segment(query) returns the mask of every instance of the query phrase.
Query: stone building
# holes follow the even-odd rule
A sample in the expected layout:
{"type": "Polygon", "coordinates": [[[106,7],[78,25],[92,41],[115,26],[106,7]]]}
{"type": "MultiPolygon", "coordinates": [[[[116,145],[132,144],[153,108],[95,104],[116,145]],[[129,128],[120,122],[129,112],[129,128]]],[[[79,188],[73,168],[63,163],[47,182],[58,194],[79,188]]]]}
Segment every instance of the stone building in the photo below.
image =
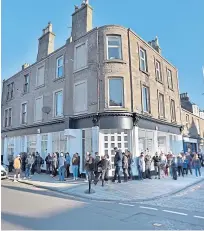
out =
{"type": "Polygon", "coordinates": [[[181,95],[180,93],[182,111],[181,109],[181,116],[183,127],[183,135],[184,149],[185,153],[189,149],[196,152],[200,149],[204,152],[204,111],[201,111],[197,105],[191,102],[187,93],[182,93],[181,95]]]}
{"type": "Polygon", "coordinates": [[[40,152],[43,158],[49,153],[60,151],[73,153],[78,152],[81,157],[81,171],[84,171],[83,164],[86,151],[94,152],[98,151],[100,155],[109,154],[113,164],[114,153],[113,148],[116,146],[124,151],[129,149],[135,157],[148,148],[152,156],[157,151],[169,152],[170,150],[178,154],[183,148],[181,130],[181,111],[178,81],[178,70],[162,56],[161,51],[157,37],[150,42],[146,42],[130,29],[115,25],[107,25],[100,27],[92,28],[92,7],[87,3],[82,3],[81,7],[75,7],[75,11],[72,15],[72,31],[64,46],[54,51],[54,35],[51,22],[44,30],[39,40],[37,60],[33,65],[24,64],[21,71],[3,82],[2,113],[2,136],[4,148],[3,154],[5,161],[9,153],[17,154],[22,151],[32,152],[36,151],[40,152]]]}

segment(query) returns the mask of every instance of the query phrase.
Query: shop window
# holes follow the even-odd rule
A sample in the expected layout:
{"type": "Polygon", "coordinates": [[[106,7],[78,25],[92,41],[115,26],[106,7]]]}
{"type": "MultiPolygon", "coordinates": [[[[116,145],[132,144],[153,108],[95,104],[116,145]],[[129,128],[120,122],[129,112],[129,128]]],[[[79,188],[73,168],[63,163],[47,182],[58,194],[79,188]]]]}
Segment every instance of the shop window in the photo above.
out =
{"type": "Polygon", "coordinates": [[[27,136],[27,153],[31,154],[36,152],[37,150],[36,151],[37,141],[37,136],[35,135],[31,135],[27,136]]]}
{"type": "Polygon", "coordinates": [[[60,131],[62,132],[56,132],[52,133],[52,151],[54,152],[58,152],[58,153],[62,152],[66,152],[67,150],[67,145],[66,136],[64,135],[64,131],[60,131]]]}
{"type": "Polygon", "coordinates": [[[24,152],[25,148],[25,136],[21,136],[23,137],[20,137],[20,140],[21,152],[24,152]]]}
{"type": "Polygon", "coordinates": [[[43,134],[41,138],[41,156],[44,160],[45,159],[47,155],[47,151],[48,139],[48,135],[47,134],[43,134]]]}
{"type": "Polygon", "coordinates": [[[10,155],[14,155],[14,138],[12,137],[10,138],[8,138],[7,148],[8,156],[10,155]]]}
{"type": "Polygon", "coordinates": [[[150,154],[153,155],[154,155],[154,150],[153,139],[154,135],[152,131],[144,130],[139,129],[139,150],[141,152],[139,153],[144,152],[148,149],[150,154]]]}
{"type": "Polygon", "coordinates": [[[104,136],[104,141],[108,141],[108,136],[104,136]]]}

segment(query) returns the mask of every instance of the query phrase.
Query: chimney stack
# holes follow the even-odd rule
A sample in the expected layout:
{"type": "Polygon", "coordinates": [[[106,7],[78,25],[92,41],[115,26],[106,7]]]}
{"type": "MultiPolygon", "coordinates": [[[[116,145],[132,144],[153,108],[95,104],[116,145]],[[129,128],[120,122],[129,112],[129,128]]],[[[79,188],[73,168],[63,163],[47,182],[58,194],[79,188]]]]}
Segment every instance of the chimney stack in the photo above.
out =
{"type": "Polygon", "coordinates": [[[30,64],[26,63],[22,65],[22,70],[23,70],[30,66],[30,64]]]}
{"type": "Polygon", "coordinates": [[[160,55],[161,53],[161,49],[159,45],[159,41],[157,35],[156,38],[153,40],[147,43],[154,48],[160,55]]]}
{"type": "Polygon", "coordinates": [[[181,93],[180,95],[180,99],[183,101],[189,101],[189,98],[188,93],[181,93]]]}
{"type": "Polygon", "coordinates": [[[82,6],[75,6],[75,11],[72,15],[72,32],[71,34],[73,41],[79,38],[84,35],[89,31],[92,30],[92,17],[93,11],[92,7],[88,4],[88,0],[84,0],[81,5],[82,6]]]}
{"type": "Polygon", "coordinates": [[[37,57],[37,61],[39,61],[44,58],[48,55],[54,51],[54,43],[55,35],[52,31],[52,26],[51,22],[48,22],[48,24],[46,28],[42,31],[43,33],[41,37],[39,38],[38,53],[37,57]]]}

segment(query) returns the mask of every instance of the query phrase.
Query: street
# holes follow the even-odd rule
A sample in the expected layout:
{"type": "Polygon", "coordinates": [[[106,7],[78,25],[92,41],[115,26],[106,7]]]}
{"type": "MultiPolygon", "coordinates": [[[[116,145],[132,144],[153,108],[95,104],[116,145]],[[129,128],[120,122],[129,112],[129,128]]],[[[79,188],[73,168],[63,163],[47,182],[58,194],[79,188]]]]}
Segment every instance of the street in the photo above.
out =
{"type": "Polygon", "coordinates": [[[17,183],[7,180],[3,180],[1,185],[2,199],[2,230],[19,230],[26,229],[43,230],[70,229],[75,230],[79,229],[86,230],[106,230],[104,229],[113,230],[137,229],[144,230],[171,230],[175,229],[204,230],[204,182],[198,184],[191,187],[182,192],[164,199],[155,200],[142,203],[130,203],[108,202],[85,200],[81,200],[64,194],[42,189],[28,185],[17,183]]]}

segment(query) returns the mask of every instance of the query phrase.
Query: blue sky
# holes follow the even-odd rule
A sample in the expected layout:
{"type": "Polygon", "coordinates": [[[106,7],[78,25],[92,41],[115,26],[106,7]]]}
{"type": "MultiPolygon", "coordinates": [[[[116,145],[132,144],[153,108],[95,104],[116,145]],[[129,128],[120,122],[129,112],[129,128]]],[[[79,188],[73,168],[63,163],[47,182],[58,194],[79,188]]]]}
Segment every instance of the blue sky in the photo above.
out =
{"type": "MultiPolygon", "coordinates": [[[[202,75],[202,65],[204,65],[204,0],[157,0],[153,1],[149,0],[88,0],[94,9],[94,26],[100,26],[106,24],[118,24],[131,28],[141,37],[147,41],[153,39],[156,35],[158,36],[163,56],[179,69],[179,83],[181,92],[188,92],[191,100],[204,109],[204,85],[204,79],[202,75]]],[[[54,31],[56,35],[55,44],[56,49],[63,45],[70,34],[71,16],[74,10],[74,5],[80,4],[82,0],[37,0],[33,1],[23,0],[2,0],[2,79],[6,79],[14,74],[21,69],[21,65],[26,62],[31,63],[35,62],[37,54],[38,39],[41,35],[43,28],[47,25],[48,21],[52,22],[54,31]]]]}

